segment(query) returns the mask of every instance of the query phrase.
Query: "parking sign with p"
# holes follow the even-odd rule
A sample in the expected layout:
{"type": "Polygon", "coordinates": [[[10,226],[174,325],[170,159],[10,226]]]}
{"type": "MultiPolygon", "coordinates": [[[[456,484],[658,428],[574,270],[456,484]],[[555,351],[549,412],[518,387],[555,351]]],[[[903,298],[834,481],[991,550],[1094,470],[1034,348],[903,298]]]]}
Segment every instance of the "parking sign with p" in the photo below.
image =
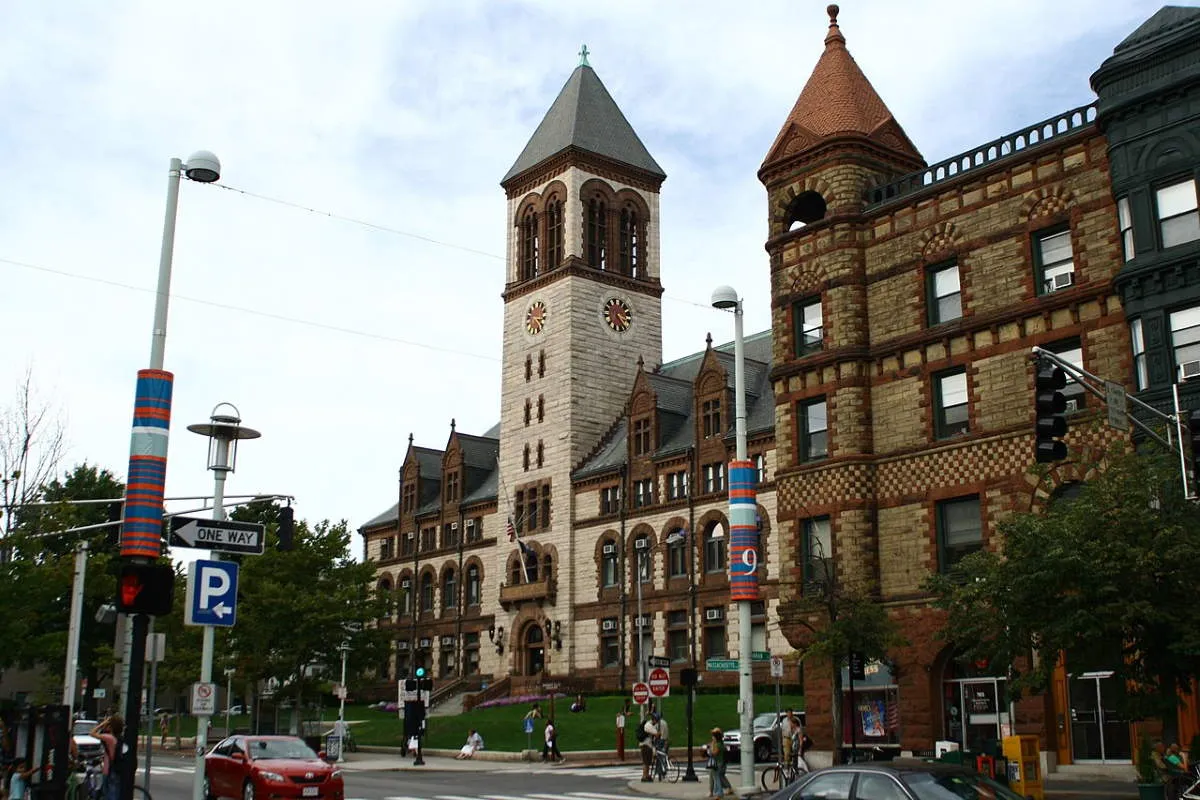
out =
{"type": "Polygon", "coordinates": [[[197,560],[189,565],[187,584],[187,602],[185,606],[185,624],[231,627],[235,624],[238,576],[238,563],[229,561],[197,560]]]}

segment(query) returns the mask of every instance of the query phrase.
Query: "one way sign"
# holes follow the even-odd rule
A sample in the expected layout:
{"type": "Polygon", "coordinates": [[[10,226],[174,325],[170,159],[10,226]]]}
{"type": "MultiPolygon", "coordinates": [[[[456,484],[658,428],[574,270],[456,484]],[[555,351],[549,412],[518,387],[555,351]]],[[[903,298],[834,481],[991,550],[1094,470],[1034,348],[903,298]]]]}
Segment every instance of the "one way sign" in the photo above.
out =
{"type": "Polygon", "coordinates": [[[258,523],[249,523],[230,520],[215,520],[181,516],[171,517],[171,545],[209,549],[215,551],[237,553],[260,554],[264,552],[265,526],[258,523]]]}
{"type": "Polygon", "coordinates": [[[185,607],[185,624],[230,627],[235,625],[238,576],[238,566],[236,562],[206,560],[197,560],[189,565],[187,584],[187,603],[185,607]]]}

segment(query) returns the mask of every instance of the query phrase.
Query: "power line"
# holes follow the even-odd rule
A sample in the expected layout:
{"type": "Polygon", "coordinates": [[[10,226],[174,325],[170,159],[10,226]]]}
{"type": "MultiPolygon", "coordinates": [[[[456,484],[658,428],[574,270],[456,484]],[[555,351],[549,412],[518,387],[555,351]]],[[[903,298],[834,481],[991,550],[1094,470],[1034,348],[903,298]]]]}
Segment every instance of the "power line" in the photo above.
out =
{"type": "MultiPolygon", "coordinates": [[[[485,251],[407,231],[354,217],[314,208],[295,202],[258,193],[221,183],[213,183],[208,185],[264,201],[328,218],[362,226],[379,232],[388,233],[501,261],[506,260],[503,256],[485,251]]],[[[663,298],[674,302],[711,310],[711,304],[701,303],[664,293],[663,298]]]]}
{"type": "MultiPolygon", "coordinates": [[[[365,338],[411,346],[435,352],[457,355],[499,363],[499,357],[441,346],[342,326],[319,322],[307,319],[172,293],[171,299],[242,313],[365,338]]],[[[69,278],[88,281],[118,288],[151,294],[155,294],[156,290],[104,278],[76,273],[12,259],[0,257],[0,263],[69,278]]]]}

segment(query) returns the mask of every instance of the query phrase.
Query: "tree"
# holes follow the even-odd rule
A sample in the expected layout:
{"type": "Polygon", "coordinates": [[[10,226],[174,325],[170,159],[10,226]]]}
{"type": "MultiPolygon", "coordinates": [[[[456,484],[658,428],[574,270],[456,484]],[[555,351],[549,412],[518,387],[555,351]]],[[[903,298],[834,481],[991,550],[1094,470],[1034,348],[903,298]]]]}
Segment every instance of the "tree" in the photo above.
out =
{"type": "Polygon", "coordinates": [[[74,528],[109,522],[110,506],[103,504],[76,504],[71,501],[112,499],[124,496],[124,485],[107,470],[86,463],[75,466],[62,480],[55,478],[38,487],[36,494],[51,505],[19,509],[7,541],[14,557],[0,567],[0,603],[5,609],[0,628],[5,647],[0,654],[0,667],[41,665],[52,680],[61,681],[65,664],[74,576],[76,542],[87,540],[89,547],[78,658],[79,674],[89,682],[84,702],[90,708],[90,690],[113,673],[112,629],[95,621],[95,614],[101,604],[114,602],[116,583],[111,569],[117,557],[115,527],[79,532],[64,532],[74,528]]]}
{"type": "Polygon", "coordinates": [[[998,525],[1004,553],[980,552],[963,559],[955,573],[933,576],[926,585],[937,597],[936,604],[948,612],[946,635],[972,660],[984,659],[1009,671],[1010,695],[1046,692],[1059,658],[1066,653],[1073,669],[1103,668],[1113,671],[1119,684],[1129,687],[1122,710],[1134,718],[1161,717],[1166,736],[1174,736],[1179,691],[1190,691],[1190,681],[1200,673],[1200,621],[1194,613],[1195,576],[1200,574],[1200,515],[1182,491],[1177,462],[1172,456],[1114,452],[1102,463],[1090,465],[1090,478],[1073,498],[1053,501],[1045,512],[1013,514],[998,525]]]}
{"type": "MultiPolygon", "coordinates": [[[[52,409],[35,398],[33,387],[32,369],[28,369],[22,381],[17,388],[13,404],[0,411],[0,487],[2,491],[0,511],[3,515],[3,531],[5,539],[16,527],[16,513],[22,505],[36,501],[44,485],[54,476],[64,452],[64,430],[60,420],[52,414],[52,409]]],[[[0,562],[7,559],[8,542],[0,548],[0,562]]]]}
{"type": "MultiPolygon", "coordinates": [[[[830,671],[832,699],[831,707],[832,729],[836,740],[842,730],[841,698],[842,694],[842,664],[847,663],[851,652],[861,653],[865,660],[886,660],[889,649],[906,644],[897,624],[888,616],[886,610],[876,597],[873,585],[865,579],[839,574],[831,558],[825,558],[818,542],[814,542],[815,552],[811,553],[812,573],[803,583],[803,592],[787,611],[807,633],[801,658],[804,663],[813,662],[827,666],[830,671]]],[[[834,746],[835,764],[840,760],[840,748],[834,746]]]]}
{"type": "Polygon", "coordinates": [[[348,677],[377,662],[387,654],[387,634],[366,624],[383,615],[386,599],[376,597],[373,564],[355,562],[350,553],[351,534],[345,521],[334,524],[327,520],[313,525],[298,520],[295,525],[293,550],[284,552],[277,550],[278,507],[269,502],[257,502],[237,509],[232,518],[268,524],[267,550],[263,555],[241,557],[238,622],[230,633],[227,653],[235,653],[239,674],[254,683],[274,678],[281,683],[280,692],[293,696],[299,709],[306,693],[311,693],[322,680],[314,666],[332,670],[340,665],[339,644],[349,641],[348,677]]]}

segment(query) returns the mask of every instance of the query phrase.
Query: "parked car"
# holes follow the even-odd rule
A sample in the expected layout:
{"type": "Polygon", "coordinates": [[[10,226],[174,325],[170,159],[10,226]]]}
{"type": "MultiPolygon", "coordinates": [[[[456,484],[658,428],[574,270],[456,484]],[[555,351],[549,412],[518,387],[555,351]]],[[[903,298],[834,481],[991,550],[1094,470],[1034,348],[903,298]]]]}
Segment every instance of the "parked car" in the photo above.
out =
{"type": "Polygon", "coordinates": [[[248,709],[244,706],[240,704],[234,705],[229,708],[229,713],[232,715],[243,715],[248,713],[248,709]]]}
{"type": "Polygon", "coordinates": [[[237,735],[222,740],[205,756],[204,773],[204,797],[208,800],[216,798],[234,798],[238,800],[249,800],[273,798],[320,798],[324,800],[344,800],[344,786],[341,770],[323,760],[297,736],[249,736],[237,735]]]}
{"type": "MultiPolygon", "coordinates": [[[[756,715],[753,719],[754,753],[756,762],[764,762],[776,759],[781,751],[780,736],[780,722],[786,714],[765,713],[756,715]]],[[[723,739],[727,759],[733,761],[740,759],[741,734],[740,730],[734,729],[724,732],[723,739]]],[[[806,713],[799,710],[796,714],[802,725],[806,725],[806,713]]]]}
{"type": "Polygon", "coordinates": [[[78,719],[73,722],[72,737],[78,753],[81,767],[91,760],[103,758],[104,748],[102,742],[90,734],[98,723],[96,720],[78,719]]]}
{"type": "Polygon", "coordinates": [[[822,768],[809,773],[773,795],[769,800],[817,800],[821,798],[887,798],[893,800],[1025,800],[1010,789],[962,766],[905,758],[887,762],[869,762],[822,768]]]}

